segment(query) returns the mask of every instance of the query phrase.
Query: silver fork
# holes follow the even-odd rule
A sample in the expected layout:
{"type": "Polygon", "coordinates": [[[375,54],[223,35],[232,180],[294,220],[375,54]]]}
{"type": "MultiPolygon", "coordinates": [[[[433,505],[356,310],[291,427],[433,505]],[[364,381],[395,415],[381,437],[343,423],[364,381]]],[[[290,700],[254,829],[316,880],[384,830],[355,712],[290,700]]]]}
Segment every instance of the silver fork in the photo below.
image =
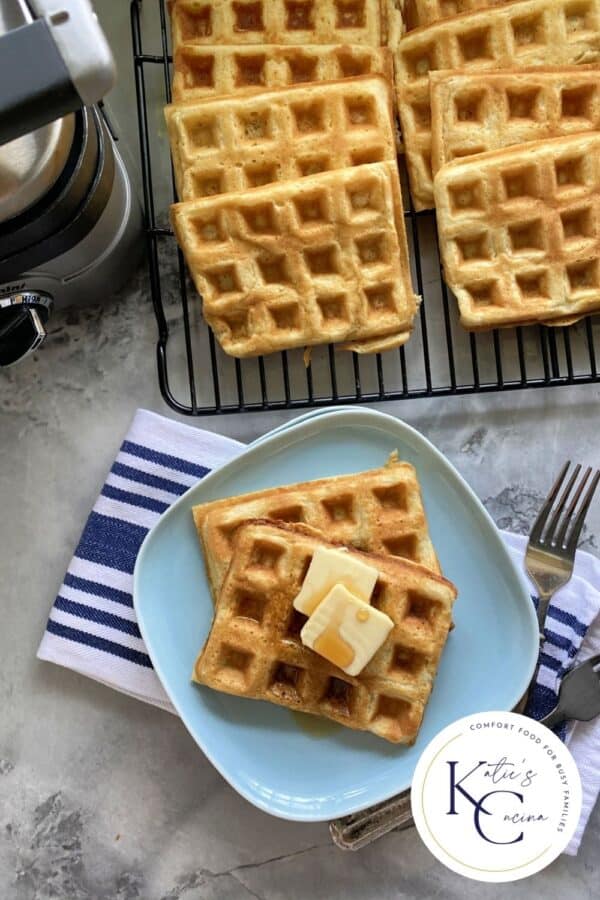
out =
{"type": "MultiPolygon", "coordinates": [[[[537,589],[539,600],[537,612],[541,645],[548,606],[553,595],[571,579],[576,549],[586,516],[600,478],[600,472],[596,471],[582,501],[582,495],[592,472],[590,466],[583,475],[565,513],[565,508],[581,470],[581,465],[577,464],[566,485],[555,508],[553,508],[571,464],[567,461],[550,491],[533,525],[525,557],[526,568],[537,589]]],[[[364,811],[332,821],[329,826],[332,839],[341,849],[358,850],[394,829],[409,827],[412,823],[410,803],[410,789],[364,811]]],[[[527,693],[518,704],[517,711],[522,711],[527,702],[527,693]]],[[[532,682],[537,678],[537,667],[532,682]]]]}
{"type": "Polygon", "coordinates": [[[573,570],[576,549],[586,516],[600,478],[600,472],[596,471],[575,516],[577,507],[592,471],[591,467],[587,468],[565,512],[565,508],[581,470],[581,464],[576,465],[554,509],[554,504],[564,482],[571,463],[567,460],[547,497],[535,521],[531,531],[525,557],[525,567],[536,588],[539,599],[537,610],[541,642],[543,638],[544,624],[550,600],[556,592],[570,580],[573,570]]]}

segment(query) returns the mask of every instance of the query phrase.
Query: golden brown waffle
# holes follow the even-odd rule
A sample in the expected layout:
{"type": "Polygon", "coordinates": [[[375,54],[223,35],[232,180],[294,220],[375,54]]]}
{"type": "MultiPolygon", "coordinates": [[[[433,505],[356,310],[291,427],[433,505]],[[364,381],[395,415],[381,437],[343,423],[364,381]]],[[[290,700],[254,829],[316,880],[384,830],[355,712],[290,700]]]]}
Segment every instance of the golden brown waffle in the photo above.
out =
{"type": "Polygon", "coordinates": [[[173,226],[199,292],[203,295],[205,317],[225,351],[233,356],[244,357],[315,344],[380,338],[411,330],[417,304],[410,281],[400,186],[395,163],[386,162],[349,168],[249,190],[175,204],[172,208],[173,226]]]}
{"type": "Polygon", "coordinates": [[[408,341],[411,335],[409,330],[404,332],[398,332],[387,337],[380,338],[376,338],[369,340],[345,342],[338,347],[343,350],[354,352],[359,354],[380,353],[401,347],[408,341]]]}
{"type": "Polygon", "coordinates": [[[432,163],[434,172],[453,159],[530,141],[600,129],[600,77],[597,69],[576,66],[552,69],[501,70],[487,73],[438,72],[430,76],[432,119],[432,163]]]}
{"type": "Polygon", "coordinates": [[[433,204],[431,153],[431,115],[428,72],[445,69],[462,69],[476,72],[536,65],[553,66],[592,63],[600,61],[600,0],[522,0],[444,20],[437,24],[414,30],[401,39],[396,57],[396,75],[399,109],[413,201],[416,209],[430,208],[433,204]]]}
{"type": "Polygon", "coordinates": [[[393,457],[382,467],[357,473],[267,489],[245,495],[227,498],[193,507],[194,522],[202,545],[213,595],[216,599],[231,559],[234,535],[239,526],[250,519],[266,518],[310,525],[330,539],[362,550],[406,558],[439,573],[439,564],[430,538],[418,480],[413,466],[393,457]]]}
{"type": "Polygon", "coordinates": [[[446,281],[458,298],[463,325],[474,330],[579,316],[600,309],[600,167],[600,134],[596,132],[530,143],[452,162],[436,173],[435,188],[438,227],[446,281]]]}
{"type": "Polygon", "coordinates": [[[234,96],[165,107],[165,111],[178,193],[182,200],[190,200],[209,195],[242,190],[279,181],[296,181],[306,175],[368,163],[396,159],[390,89],[384,76],[366,76],[333,82],[301,85],[262,92],[251,96],[234,96]]]}
{"type": "Polygon", "coordinates": [[[403,15],[407,29],[413,29],[417,27],[433,24],[447,18],[485,8],[501,5],[509,0],[406,0],[403,15]]]}
{"type": "Polygon", "coordinates": [[[174,102],[203,99],[226,94],[241,94],[311,82],[330,81],[370,74],[383,74],[391,83],[392,77],[391,53],[389,49],[350,45],[329,45],[297,46],[265,45],[260,46],[244,45],[203,46],[184,44],[175,52],[172,90],[174,102]]]}
{"type": "Polygon", "coordinates": [[[380,570],[371,603],[391,618],[395,626],[382,646],[359,676],[353,678],[302,644],[298,633],[307,618],[293,609],[293,600],[300,589],[313,553],[320,546],[332,546],[309,527],[258,520],[247,523],[237,531],[232,560],[220,593],[210,634],[194,666],[192,680],[221,691],[245,697],[266,700],[291,709],[324,716],[353,729],[366,730],[395,743],[412,744],[416,738],[449,631],[456,590],[451,583],[427,569],[404,560],[349,551],[380,570]]]}
{"type": "Polygon", "coordinates": [[[362,44],[372,46],[385,46],[397,32],[400,16],[386,0],[292,0],[219,0],[218,4],[205,0],[176,0],[171,9],[172,38],[174,50],[184,43],[211,45],[236,44],[276,44],[291,45],[314,44],[362,44]]]}

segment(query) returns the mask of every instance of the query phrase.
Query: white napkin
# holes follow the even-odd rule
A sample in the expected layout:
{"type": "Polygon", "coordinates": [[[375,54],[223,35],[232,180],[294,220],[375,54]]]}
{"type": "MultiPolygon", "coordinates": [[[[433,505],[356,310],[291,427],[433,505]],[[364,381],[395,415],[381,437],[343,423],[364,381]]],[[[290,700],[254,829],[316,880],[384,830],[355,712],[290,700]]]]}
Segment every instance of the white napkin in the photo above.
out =
{"type": "MultiPolygon", "coordinates": [[[[144,410],[138,410],[84,529],[52,609],[38,652],[38,658],[65,666],[127,694],[174,712],[156,675],[137,626],[132,600],[134,565],[142,540],[164,511],[194,483],[241,452],[244,445],[230,439],[176,422],[144,410]]],[[[557,685],[581,647],[581,659],[600,650],[600,562],[587,553],[578,552],[574,577],[555,598],[549,613],[539,678],[530,712],[538,718],[554,705],[557,685]]],[[[580,769],[583,783],[583,808],[578,830],[565,852],[575,855],[600,789],[600,718],[588,723],[577,723],[567,731],[566,739],[580,769]]],[[[526,537],[502,533],[517,565],[522,566],[526,537]]]]}

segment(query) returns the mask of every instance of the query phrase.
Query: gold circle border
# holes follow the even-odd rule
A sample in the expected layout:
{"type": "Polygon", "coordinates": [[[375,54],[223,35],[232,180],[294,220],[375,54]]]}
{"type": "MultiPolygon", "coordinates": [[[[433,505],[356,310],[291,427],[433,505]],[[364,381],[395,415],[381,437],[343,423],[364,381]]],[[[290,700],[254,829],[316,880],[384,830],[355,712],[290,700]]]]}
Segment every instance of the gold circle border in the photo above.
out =
{"type": "Polygon", "coordinates": [[[460,732],[444,744],[436,754],[428,765],[423,777],[420,795],[421,812],[431,838],[436,845],[452,860],[467,869],[474,871],[493,873],[498,873],[518,871],[534,863],[546,854],[553,844],[549,844],[541,853],[531,859],[513,867],[496,869],[477,867],[464,862],[449,852],[439,841],[432,830],[425,812],[424,799],[423,795],[426,779],[429,772],[434,763],[442,752],[454,741],[463,736],[465,732],[460,732]]]}

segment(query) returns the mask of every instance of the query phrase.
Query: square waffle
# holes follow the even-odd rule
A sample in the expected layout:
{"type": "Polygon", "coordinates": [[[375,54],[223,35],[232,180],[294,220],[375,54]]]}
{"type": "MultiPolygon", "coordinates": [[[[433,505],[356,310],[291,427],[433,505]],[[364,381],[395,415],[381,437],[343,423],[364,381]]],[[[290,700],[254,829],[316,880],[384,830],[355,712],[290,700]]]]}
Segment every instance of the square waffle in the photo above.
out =
{"type": "Polygon", "coordinates": [[[298,85],[247,96],[234,96],[167,106],[165,110],[178,193],[181,200],[192,200],[203,196],[242,190],[279,181],[295,181],[304,176],[366,163],[396,159],[390,89],[383,76],[366,76],[329,83],[298,85]]]}
{"type": "Polygon", "coordinates": [[[203,99],[226,94],[241,94],[311,82],[331,81],[371,74],[381,74],[392,82],[392,58],[390,49],[350,45],[283,46],[279,45],[235,45],[209,46],[182,44],[174,54],[172,93],[174,102],[203,99]]]}
{"type": "Polygon", "coordinates": [[[350,676],[302,644],[299,633],[307,618],[293,609],[293,601],[303,581],[313,553],[320,546],[334,546],[306,526],[254,520],[238,529],[231,563],[220,592],[209,637],[194,666],[192,679],[211,688],[244,697],[266,700],[291,709],[328,717],[350,728],[366,730],[395,743],[412,744],[416,739],[449,631],[456,589],[449,581],[418,565],[404,560],[349,551],[380,571],[371,603],[392,619],[394,626],[381,648],[358,676],[350,676]]]}
{"type": "Polygon", "coordinates": [[[600,58],[600,0],[521,0],[496,7],[457,16],[411,32],[400,40],[395,60],[398,102],[413,202],[417,210],[429,208],[433,205],[431,118],[429,83],[429,72],[444,69],[461,69],[477,72],[496,69],[513,69],[520,66],[557,66],[598,62],[600,58]]]}
{"type": "Polygon", "coordinates": [[[219,0],[218,4],[203,0],[175,0],[171,8],[172,43],[175,50],[184,43],[211,45],[244,44],[274,44],[291,45],[314,44],[361,44],[373,46],[385,46],[394,36],[400,26],[399,14],[387,0],[219,0]]]}
{"type": "Polygon", "coordinates": [[[446,281],[458,298],[462,324],[473,330],[509,325],[551,321],[561,317],[575,317],[600,310],[600,132],[530,143],[453,161],[436,174],[435,185],[437,219],[446,281]]]}
{"type": "Polygon", "coordinates": [[[577,67],[550,69],[502,70],[487,73],[437,72],[430,75],[432,122],[432,163],[434,173],[453,159],[531,141],[588,131],[600,130],[600,82],[597,68],[577,67]]]}
{"type": "Polygon", "coordinates": [[[369,340],[402,333],[408,337],[418,305],[411,285],[399,179],[395,163],[384,162],[327,172],[292,181],[175,204],[171,209],[174,229],[199,292],[204,296],[204,315],[224,350],[235,357],[248,357],[290,348],[333,342],[369,340]]]}
{"type": "Polygon", "coordinates": [[[234,535],[240,525],[251,519],[261,518],[305,524],[314,528],[330,539],[365,551],[405,558],[439,573],[439,564],[430,538],[419,485],[414,467],[393,455],[383,467],[357,473],[267,489],[245,495],[223,499],[193,507],[193,517],[203,550],[213,597],[217,597],[232,557],[234,535]]]}
{"type": "Polygon", "coordinates": [[[433,24],[447,18],[476,10],[501,5],[509,0],[406,0],[404,7],[403,16],[407,29],[413,29],[417,27],[433,24]]]}

